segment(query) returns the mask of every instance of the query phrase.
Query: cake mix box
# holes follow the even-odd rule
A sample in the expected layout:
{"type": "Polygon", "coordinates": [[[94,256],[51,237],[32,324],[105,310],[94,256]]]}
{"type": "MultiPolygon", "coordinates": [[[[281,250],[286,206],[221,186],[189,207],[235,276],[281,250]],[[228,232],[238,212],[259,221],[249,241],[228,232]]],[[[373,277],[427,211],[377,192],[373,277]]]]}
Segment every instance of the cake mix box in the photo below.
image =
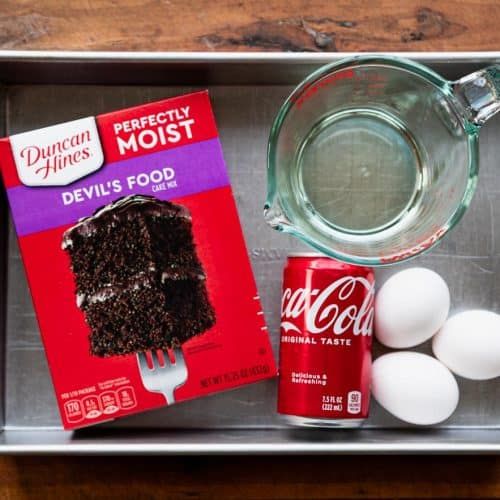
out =
{"type": "Polygon", "coordinates": [[[254,281],[207,91],[199,92],[107,114],[77,120],[11,136],[0,141],[0,165],[64,426],[73,429],[213,393],[274,376],[276,371],[260,301],[254,281]]]}

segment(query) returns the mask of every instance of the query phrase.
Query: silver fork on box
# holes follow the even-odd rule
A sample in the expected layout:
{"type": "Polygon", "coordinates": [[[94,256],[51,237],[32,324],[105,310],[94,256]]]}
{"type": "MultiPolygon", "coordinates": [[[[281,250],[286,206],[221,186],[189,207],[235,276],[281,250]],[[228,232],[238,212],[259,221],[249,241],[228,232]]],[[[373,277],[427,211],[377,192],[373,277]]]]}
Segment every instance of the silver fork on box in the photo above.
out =
{"type": "Polygon", "coordinates": [[[149,391],[163,394],[166,400],[167,405],[172,405],[175,401],[174,390],[185,383],[188,377],[188,371],[181,348],[173,348],[174,361],[172,362],[167,351],[161,351],[163,356],[163,364],[156,351],[151,351],[150,354],[152,361],[152,367],[149,366],[146,352],[137,353],[137,359],[142,380],[145,388],[149,391]]]}

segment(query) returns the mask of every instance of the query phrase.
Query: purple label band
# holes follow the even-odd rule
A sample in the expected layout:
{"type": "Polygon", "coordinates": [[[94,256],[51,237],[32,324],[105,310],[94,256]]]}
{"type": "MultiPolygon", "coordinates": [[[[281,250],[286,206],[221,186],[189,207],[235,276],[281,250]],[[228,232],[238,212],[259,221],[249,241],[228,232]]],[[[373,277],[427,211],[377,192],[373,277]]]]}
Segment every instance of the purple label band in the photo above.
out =
{"type": "Polygon", "coordinates": [[[209,140],[110,164],[106,164],[97,172],[67,186],[33,188],[24,186],[19,186],[7,190],[10,205],[18,237],[64,225],[76,223],[78,219],[89,216],[97,209],[121,197],[133,194],[151,195],[163,200],[169,200],[229,185],[229,180],[223,158],[220,144],[218,139],[209,140]]]}

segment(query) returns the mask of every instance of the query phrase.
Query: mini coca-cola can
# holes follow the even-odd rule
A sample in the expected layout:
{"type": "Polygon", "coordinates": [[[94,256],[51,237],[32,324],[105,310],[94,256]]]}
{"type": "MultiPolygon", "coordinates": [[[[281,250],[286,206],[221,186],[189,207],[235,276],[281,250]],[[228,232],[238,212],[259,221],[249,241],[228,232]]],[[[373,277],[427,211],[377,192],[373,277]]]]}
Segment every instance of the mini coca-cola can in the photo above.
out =
{"type": "Polygon", "coordinates": [[[367,417],[369,410],[372,330],[374,310],[374,274],[372,269],[343,263],[315,253],[303,253],[289,255],[284,272],[281,312],[280,365],[278,411],[291,425],[327,427],[359,427],[367,417]]]}

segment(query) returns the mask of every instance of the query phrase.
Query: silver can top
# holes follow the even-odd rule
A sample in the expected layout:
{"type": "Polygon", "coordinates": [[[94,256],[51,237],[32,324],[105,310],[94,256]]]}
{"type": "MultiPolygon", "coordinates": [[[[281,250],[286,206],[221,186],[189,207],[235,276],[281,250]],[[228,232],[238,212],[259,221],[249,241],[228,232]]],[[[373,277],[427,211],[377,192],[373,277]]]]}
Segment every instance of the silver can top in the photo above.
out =
{"type": "Polygon", "coordinates": [[[312,252],[292,252],[287,254],[288,257],[320,257],[331,258],[326,255],[319,252],[314,252],[310,251],[312,252]]]}

